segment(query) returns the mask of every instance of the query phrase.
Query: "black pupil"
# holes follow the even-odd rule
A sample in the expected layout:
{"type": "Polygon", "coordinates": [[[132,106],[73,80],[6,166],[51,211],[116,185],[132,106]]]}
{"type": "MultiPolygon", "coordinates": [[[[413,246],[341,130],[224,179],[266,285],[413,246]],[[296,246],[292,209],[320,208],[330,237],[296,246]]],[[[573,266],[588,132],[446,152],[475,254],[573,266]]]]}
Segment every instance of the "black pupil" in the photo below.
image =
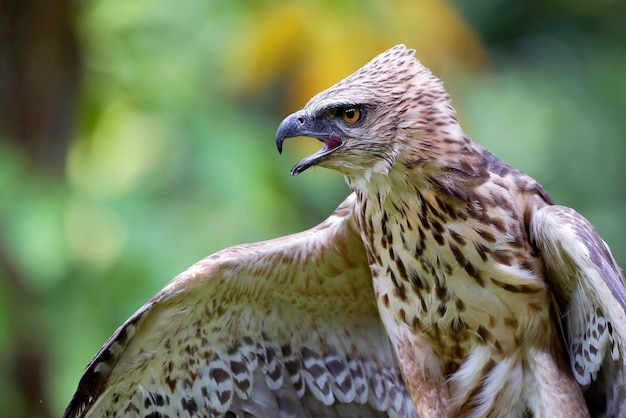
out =
{"type": "Polygon", "coordinates": [[[355,116],[355,109],[351,108],[345,111],[345,114],[346,118],[351,119],[353,119],[355,116]]]}

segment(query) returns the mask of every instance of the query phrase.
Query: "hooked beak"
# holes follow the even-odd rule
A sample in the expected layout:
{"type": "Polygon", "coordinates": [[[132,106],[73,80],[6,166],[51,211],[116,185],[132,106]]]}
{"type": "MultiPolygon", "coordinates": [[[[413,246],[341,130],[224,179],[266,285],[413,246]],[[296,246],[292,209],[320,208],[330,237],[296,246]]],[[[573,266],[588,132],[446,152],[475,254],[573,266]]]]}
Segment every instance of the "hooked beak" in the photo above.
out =
{"type": "Polygon", "coordinates": [[[320,118],[311,119],[303,110],[290,115],[282,121],[277,130],[276,137],[276,147],[281,154],[284,140],[288,138],[301,136],[315,138],[324,144],[323,148],[314,154],[303,159],[294,166],[291,171],[292,176],[297,175],[314,165],[324,160],[334,151],[344,145],[345,140],[339,137],[336,132],[333,132],[327,120],[320,118]]]}

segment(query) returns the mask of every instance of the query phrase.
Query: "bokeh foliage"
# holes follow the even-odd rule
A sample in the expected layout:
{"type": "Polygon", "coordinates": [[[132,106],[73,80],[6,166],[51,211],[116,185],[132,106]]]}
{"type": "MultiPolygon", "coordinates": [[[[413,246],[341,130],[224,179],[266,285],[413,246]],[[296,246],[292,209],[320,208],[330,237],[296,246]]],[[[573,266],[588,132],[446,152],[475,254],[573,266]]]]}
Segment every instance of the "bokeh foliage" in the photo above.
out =
{"type": "Polygon", "coordinates": [[[314,225],[330,213],[349,191],[339,175],[316,168],[294,179],[287,174],[294,162],[320,147],[315,141],[288,142],[285,156],[278,158],[272,136],[281,118],[305,103],[311,95],[339,80],[388,47],[401,42],[417,49],[417,56],[445,80],[466,132],[505,160],[538,179],[559,203],[575,207],[596,225],[622,265],[626,265],[624,157],[626,153],[626,120],[622,115],[626,99],[623,11],[620,3],[607,0],[589,8],[585,2],[497,0],[447,2],[435,0],[359,1],[256,1],[94,0],[72,4],[71,25],[80,55],[78,95],[73,106],[59,90],[52,105],[67,106],[74,116],[70,138],[45,138],[69,145],[57,170],[29,154],[25,144],[0,131],[0,314],[0,411],[12,411],[10,416],[58,416],[69,401],[84,367],[116,327],[179,272],[202,257],[227,246],[284,235],[314,225]],[[41,364],[43,386],[35,404],[15,378],[25,371],[16,371],[12,359],[32,348],[34,353],[26,360],[41,364]]]}

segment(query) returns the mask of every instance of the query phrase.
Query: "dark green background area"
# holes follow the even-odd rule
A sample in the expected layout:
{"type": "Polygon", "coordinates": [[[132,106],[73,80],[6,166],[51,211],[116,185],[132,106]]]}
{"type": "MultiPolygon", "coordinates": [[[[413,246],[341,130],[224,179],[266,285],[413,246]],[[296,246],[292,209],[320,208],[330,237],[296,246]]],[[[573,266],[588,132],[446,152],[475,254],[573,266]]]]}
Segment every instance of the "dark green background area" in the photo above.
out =
{"type": "MultiPolygon", "coordinates": [[[[319,146],[287,143],[285,156],[277,155],[273,135],[282,117],[295,110],[289,83],[301,69],[283,70],[275,77],[259,77],[257,84],[243,88],[242,71],[250,64],[237,46],[254,41],[256,25],[280,15],[285,2],[201,1],[60,1],[6,0],[0,6],[0,415],[15,417],[58,417],[71,397],[85,365],[118,326],[175,275],[204,256],[234,244],[272,238],[307,228],[323,220],[349,192],[340,175],[318,168],[292,179],[289,167],[319,146]]],[[[626,3],[617,0],[587,1],[459,0],[448,4],[476,33],[484,52],[479,65],[433,68],[444,79],[466,133],[508,162],[539,180],[559,203],[573,207],[594,222],[621,265],[626,266],[626,168],[626,78],[626,3]]],[[[369,30],[353,16],[355,10],[374,16],[395,2],[321,2],[317,9],[339,18],[342,30],[369,30]]],[[[424,36],[424,44],[410,45],[427,64],[437,55],[438,39],[424,36]]],[[[331,56],[362,48],[360,36],[346,36],[327,51],[331,56]]],[[[264,65],[270,72],[280,60],[280,53],[264,65]]],[[[451,21],[443,17],[433,23],[443,31],[451,21]]],[[[345,75],[359,67],[364,61],[347,67],[345,75]]],[[[320,26],[312,36],[328,36],[320,26]]],[[[275,19],[289,29],[286,17],[275,19]]],[[[458,39],[458,50],[463,50],[465,39],[458,39]]],[[[309,98],[297,96],[300,106],[309,98]]]]}

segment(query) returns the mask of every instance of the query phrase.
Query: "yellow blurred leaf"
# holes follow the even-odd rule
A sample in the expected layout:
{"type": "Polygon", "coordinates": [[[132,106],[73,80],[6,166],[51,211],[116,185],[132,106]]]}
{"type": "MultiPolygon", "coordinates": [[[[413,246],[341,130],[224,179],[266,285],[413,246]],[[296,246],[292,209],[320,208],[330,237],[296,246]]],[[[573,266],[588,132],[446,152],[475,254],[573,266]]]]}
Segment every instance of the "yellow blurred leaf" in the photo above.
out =
{"type": "Polygon", "coordinates": [[[227,60],[225,73],[238,74],[233,89],[244,95],[255,95],[267,88],[282,84],[286,91],[285,110],[292,110],[303,105],[313,94],[328,87],[355,70],[379,53],[396,44],[402,43],[417,50],[417,57],[437,73],[460,65],[474,67],[484,62],[485,54],[479,38],[448,2],[437,0],[397,0],[386,2],[314,2],[299,0],[277,7],[275,2],[265,2],[252,22],[246,20],[242,25],[241,36],[235,38],[229,50],[238,51],[227,60]]]}
{"type": "Polygon", "coordinates": [[[167,154],[165,135],[162,131],[159,121],[146,114],[139,112],[124,100],[118,100],[110,105],[105,111],[91,137],[74,142],[68,156],[67,171],[69,181],[83,191],[87,192],[92,191],[99,195],[118,195],[126,193],[134,189],[142,177],[146,175],[167,154]]]}

